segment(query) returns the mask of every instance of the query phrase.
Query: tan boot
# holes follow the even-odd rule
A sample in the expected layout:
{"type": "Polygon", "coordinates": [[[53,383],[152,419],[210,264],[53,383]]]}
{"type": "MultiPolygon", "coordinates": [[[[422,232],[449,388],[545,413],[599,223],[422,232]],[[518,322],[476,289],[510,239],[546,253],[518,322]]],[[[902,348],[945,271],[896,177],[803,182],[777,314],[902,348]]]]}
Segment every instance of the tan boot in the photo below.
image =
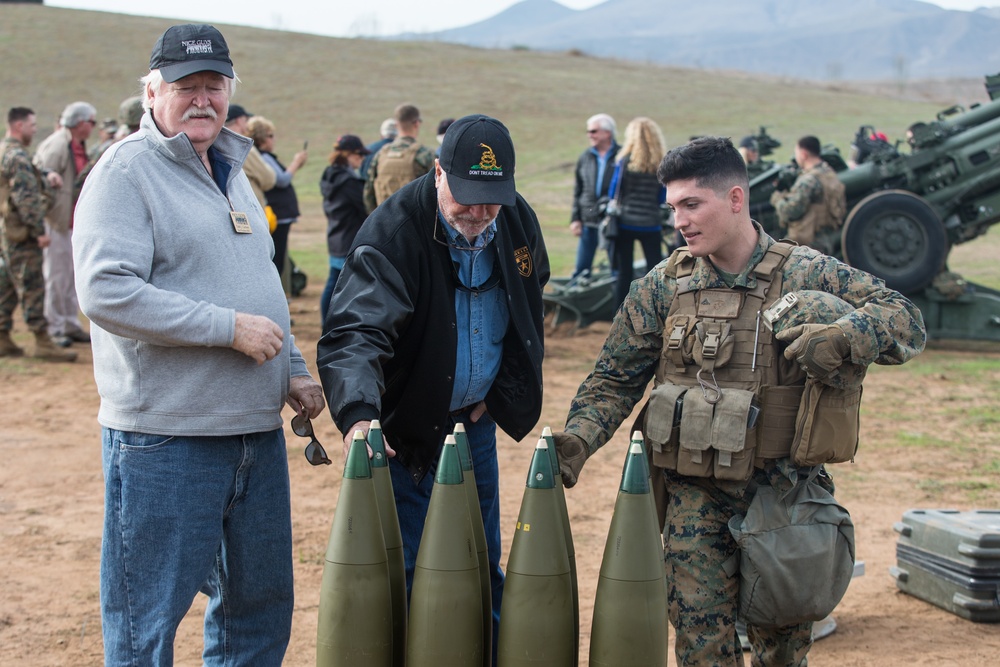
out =
{"type": "Polygon", "coordinates": [[[75,361],[77,357],[77,353],[71,350],[60,348],[54,343],[46,331],[34,331],[35,339],[35,347],[33,357],[41,360],[60,362],[71,362],[75,361]]]}
{"type": "Polygon", "coordinates": [[[23,349],[16,345],[11,338],[9,331],[0,331],[0,357],[18,357],[23,356],[24,352],[23,349]]]}

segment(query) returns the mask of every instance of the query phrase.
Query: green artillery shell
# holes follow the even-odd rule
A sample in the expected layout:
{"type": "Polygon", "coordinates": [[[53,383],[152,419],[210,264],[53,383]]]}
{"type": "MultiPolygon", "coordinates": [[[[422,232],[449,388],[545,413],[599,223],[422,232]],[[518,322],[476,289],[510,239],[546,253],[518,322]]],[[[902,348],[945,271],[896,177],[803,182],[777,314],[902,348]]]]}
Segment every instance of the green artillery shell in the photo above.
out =
{"type": "Polygon", "coordinates": [[[607,666],[664,667],[667,659],[667,598],[662,543],[654,508],[649,500],[649,472],[642,445],[631,443],[604,553],[595,601],[590,649],[590,666],[607,666]]]}
{"type": "Polygon", "coordinates": [[[461,465],[454,437],[449,434],[442,449],[417,558],[412,584],[407,639],[407,667],[439,667],[443,665],[466,667],[480,667],[483,659],[482,627],[482,609],[478,561],[461,465]]]}
{"type": "Polygon", "coordinates": [[[492,596],[489,560],[484,526],[477,488],[471,451],[464,424],[456,423],[453,435],[456,441],[457,450],[462,468],[477,551],[483,609],[483,667],[491,667],[492,659],[493,616],[492,611],[492,596]]]}
{"type": "Polygon", "coordinates": [[[340,493],[330,534],[321,588],[317,637],[317,667],[384,667],[391,664],[392,654],[391,608],[388,569],[374,486],[363,433],[355,433],[346,462],[340,493]]]}
{"type": "Polygon", "coordinates": [[[385,543],[389,573],[392,608],[393,667],[405,667],[405,654],[407,610],[405,567],[402,539],[383,436],[379,420],[373,420],[370,426],[368,436],[368,444],[372,451],[371,464],[383,537],[385,543]]]}
{"type": "MultiPolygon", "coordinates": [[[[543,427],[542,435],[548,446],[550,461],[555,477],[555,482],[562,520],[570,567],[570,573],[573,599],[574,621],[574,634],[577,644],[576,656],[579,652],[579,594],[577,570],[574,545],[562,478],[559,472],[559,467],[553,435],[550,426],[543,427]]],[[[579,659],[574,660],[574,666],[579,659]]]]}
{"type": "Polygon", "coordinates": [[[533,454],[508,561],[499,633],[498,660],[499,667],[570,667],[578,661],[578,645],[569,558],[564,533],[555,479],[559,474],[552,469],[546,439],[541,437],[533,454]]]}

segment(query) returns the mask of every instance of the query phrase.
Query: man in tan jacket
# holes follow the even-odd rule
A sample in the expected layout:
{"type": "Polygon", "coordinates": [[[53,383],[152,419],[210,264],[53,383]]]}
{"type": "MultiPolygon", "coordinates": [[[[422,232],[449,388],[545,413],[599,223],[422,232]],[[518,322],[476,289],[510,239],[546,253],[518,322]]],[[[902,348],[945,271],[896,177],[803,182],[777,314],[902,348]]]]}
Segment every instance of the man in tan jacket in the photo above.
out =
{"type": "MultiPolygon", "coordinates": [[[[267,205],[264,193],[274,187],[276,182],[276,173],[264,160],[256,146],[253,146],[244,162],[243,170],[249,180],[254,193],[263,210],[267,205]]],[[[248,113],[241,105],[230,104],[225,127],[243,136],[248,136],[246,130],[247,123],[252,114],[248,113]]]]}
{"type": "Polygon", "coordinates": [[[34,159],[35,164],[44,171],[59,173],[63,185],[54,190],[53,205],[45,217],[46,229],[51,243],[44,249],[43,270],[45,285],[44,311],[48,324],[48,332],[53,342],[62,347],[69,347],[73,342],[90,343],[90,335],[83,330],[79,316],[79,307],[75,288],[72,249],[73,210],[90,165],[85,145],[96,124],[96,108],[87,102],[77,101],[66,106],[60,117],[60,127],[40,144],[34,159]]]}

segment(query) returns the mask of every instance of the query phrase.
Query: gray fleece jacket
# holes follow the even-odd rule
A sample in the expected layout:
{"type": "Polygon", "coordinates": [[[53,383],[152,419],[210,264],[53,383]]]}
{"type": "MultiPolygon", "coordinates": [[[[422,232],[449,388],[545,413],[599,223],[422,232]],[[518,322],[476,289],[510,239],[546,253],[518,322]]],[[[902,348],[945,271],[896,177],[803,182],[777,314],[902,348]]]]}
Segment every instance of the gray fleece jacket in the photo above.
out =
{"type": "Polygon", "coordinates": [[[82,311],[90,319],[96,381],[101,398],[98,421],[107,428],[165,435],[222,436],[273,430],[282,426],[280,413],[288,392],[290,377],[310,374],[291,336],[288,306],[272,259],[273,249],[265,216],[240,166],[253,142],[224,129],[213,146],[232,167],[227,183],[228,199],[213,180],[185,134],[164,138],[148,113],[142,118],[140,131],[112,146],[102,157],[85,183],[75,213],[74,252],[77,290],[82,311]],[[285,336],[281,354],[261,365],[232,348],[236,311],[269,317],[283,329],[285,336]],[[236,233],[229,211],[246,212],[253,233],[236,233]]]}

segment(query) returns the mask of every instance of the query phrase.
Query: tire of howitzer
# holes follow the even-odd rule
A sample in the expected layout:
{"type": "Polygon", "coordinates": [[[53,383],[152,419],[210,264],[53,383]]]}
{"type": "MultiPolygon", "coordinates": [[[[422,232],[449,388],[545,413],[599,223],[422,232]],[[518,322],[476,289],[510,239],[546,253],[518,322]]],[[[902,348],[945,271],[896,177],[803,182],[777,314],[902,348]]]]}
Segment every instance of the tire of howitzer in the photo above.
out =
{"type": "Polygon", "coordinates": [[[849,264],[882,278],[888,287],[906,294],[916,293],[928,286],[944,267],[948,252],[948,240],[943,224],[935,211],[923,198],[904,190],[887,190],[874,193],[861,200],[849,213],[842,231],[842,250],[845,259],[849,264]]]}

